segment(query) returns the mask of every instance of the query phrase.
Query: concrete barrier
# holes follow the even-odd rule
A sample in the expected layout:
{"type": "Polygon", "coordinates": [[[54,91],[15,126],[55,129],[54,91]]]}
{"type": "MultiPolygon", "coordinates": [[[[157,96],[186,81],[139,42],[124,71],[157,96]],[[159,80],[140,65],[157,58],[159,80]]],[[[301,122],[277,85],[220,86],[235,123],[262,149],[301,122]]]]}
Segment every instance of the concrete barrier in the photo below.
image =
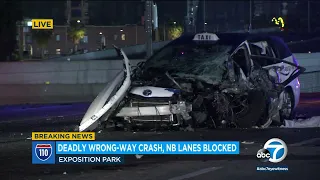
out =
{"type": "Polygon", "coordinates": [[[316,92],[320,92],[320,71],[316,71],[318,72],[313,72],[302,74],[299,78],[299,79],[301,86],[301,92],[310,93],[316,92]]]}
{"type": "MultiPolygon", "coordinates": [[[[53,84],[82,84],[107,83],[112,78],[122,69],[123,65],[123,60],[110,60],[106,61],[96,60],[91,60],[89,61],[73,61],[43,62],[39,61],[29,62],[20,62],[0,63],[0,85],[7,84],[44,84],[48,83],[53,84]]],[[[130,62],[132,66],[135,66],[138,62],[145,61],[142,59],[137,60],[131,60],[130,62]]]]}
{"type": "MultiPolygon", "coordinates": [[[[123,67],[122,60],[108,60],[104,61],[100,60],[92,60],[88,61],[49,61],[41,62],[37,61],[31,62],[16,62],[0,63],[0,105],[9,104],[33,103],[76,102],[92,101],[98,93],[123,67]]],[[[320,92],[320,53],[314,53],[310,54],[294,54],[298,60],[300,65],[307,68],[307,72],[299,77],[301,84],[301,92],[320,92]]],[[[131,65],[135,66],[138,62],[145,61],[142,59],[131,60],[131,65]]]]}
{"type": "Polygon", "coordinates": [[[301,92],[309,93],[314,92],[320,92],[320,53],[296,53],[298,54],[294,54],[300,65],[306,68],[306,72],[299,77],[299,80],[301,84],[301,92]]]}
{"type": "Polygon", "coordinates": [[[320,53],[296,53],[294,55],[298,61],[300,65],[306,68],[306,72],[309,72],[320,71],[320,53]]]}
{"type": "Polygon", "coordinates": [[[105,85],[105,83],[101,83],[97,84],[92,82],[91,84],[25,84],[1,85],[0,92],[1,93],[0,98],[0,105],[17,104],[33,104],[54,103],[60,103],[83,102],[88,102],[92,101],[105,85]]]}
{"type": "MultiPolygon", "coordinates": [[[[28,62],[20,62],[0,63],[0,105],[32,103],[32,104],[43,103],[56,103],[79,102],[83,102],[92,101],[105,85],[114,78],[117,73],[122,70],[123,64],[123,60],[110,60],[106,61],[96,60],[92,60],[88,61],[70,61],[42,62],[38,61],[28,62]]],[[[132,66],[136,66],[138,62],[144,61],[144,59],[130,61],[132,66]]]]}

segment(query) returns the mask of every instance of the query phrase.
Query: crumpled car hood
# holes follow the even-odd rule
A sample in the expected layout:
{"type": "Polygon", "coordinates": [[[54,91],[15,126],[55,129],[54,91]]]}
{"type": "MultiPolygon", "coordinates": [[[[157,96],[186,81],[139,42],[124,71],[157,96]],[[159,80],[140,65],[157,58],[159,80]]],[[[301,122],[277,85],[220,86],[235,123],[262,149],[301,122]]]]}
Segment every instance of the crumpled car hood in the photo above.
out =
{"type": "Polygon", "coordinates": [[[88,109],[83,118],[80,124],[80,126],[86,122],[87,120],[101,109],[109,99],[111,94],[113,94],[116,86],[122,81],[124,76],[123,72],[119,72],[115,78],[112,82],[107,84],[105,88],[102,90],[91,104],[88,109]]]}
{"type": "Polygon", "coordinates": [[[120,72],[112,82],[103,89],[103,90],[93,102],[90,106],[82,120],[79,127],[79,132],[86,131],[90,131],[95,129],[98,127],[99,119],[103,116],[108,116],[112,113],[119,103],[125,96],[130,87],[131,83],[131,68],[129,62],[129,60],[124,52],[120,48],[115,47],[118,53],[122,54],[125,67],[124,72],[120,72]]]}

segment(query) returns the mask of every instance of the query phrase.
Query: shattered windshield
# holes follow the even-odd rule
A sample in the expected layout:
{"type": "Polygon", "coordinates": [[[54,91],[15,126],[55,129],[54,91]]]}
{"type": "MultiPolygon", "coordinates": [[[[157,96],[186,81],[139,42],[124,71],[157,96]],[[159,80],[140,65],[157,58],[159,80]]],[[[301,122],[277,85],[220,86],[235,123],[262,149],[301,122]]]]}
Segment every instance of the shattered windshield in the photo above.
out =
{"type": "Polygon", "coordinates": [[[189,44],[173,44],[169,45],[156,54],[147,61],[144,67],[144,70],[149,71],[168,71],[171,75],[175,75],[181,77],[192,78],[205,81],[208,83],[213,84],[219,83],[221,81],[225,71],[224,63],[227,59],[231,50],[232,46],[219,44],[218,42],[214,44],[199,44],[194,42],[189,44]]]}

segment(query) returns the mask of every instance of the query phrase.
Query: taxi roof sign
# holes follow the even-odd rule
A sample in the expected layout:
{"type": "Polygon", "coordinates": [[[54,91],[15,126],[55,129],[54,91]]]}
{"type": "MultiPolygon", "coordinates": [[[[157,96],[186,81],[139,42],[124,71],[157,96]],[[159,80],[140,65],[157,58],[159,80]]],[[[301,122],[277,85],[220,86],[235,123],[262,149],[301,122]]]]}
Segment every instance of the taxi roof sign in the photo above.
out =
{"type": "Polygon", "coordinates": [[[195,35],[193,39],[195,41],[218,41],[219,39],[217,35],[213,33],[199,33],[195,35]]]}

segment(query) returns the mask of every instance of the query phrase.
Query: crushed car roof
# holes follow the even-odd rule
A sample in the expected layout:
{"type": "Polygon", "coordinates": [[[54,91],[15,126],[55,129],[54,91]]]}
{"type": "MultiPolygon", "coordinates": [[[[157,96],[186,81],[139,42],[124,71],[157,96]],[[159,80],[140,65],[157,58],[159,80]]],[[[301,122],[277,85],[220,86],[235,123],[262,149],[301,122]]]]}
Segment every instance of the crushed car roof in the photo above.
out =
{"type": "MultiPolygon", "coordinates": [[[[283,59],[292,55],[292,53],[285,42],[279,37],[266,34],[260,34],[240,33],[214,33],[218,36],[220,44],[231,45],[232,47],[231,51],[233,51],[243,42],[247,40],[247,41],[252,42],[263,41],[267,41],[270,46],[271,46],[278,51],[278,58],[279,58],[283,59]]],[[[193,39],[196,34],[186,34],[174,40],[167,45],[165,46],[172,45],[180,45],[184,44],[195,43],[193,39]]]]}

